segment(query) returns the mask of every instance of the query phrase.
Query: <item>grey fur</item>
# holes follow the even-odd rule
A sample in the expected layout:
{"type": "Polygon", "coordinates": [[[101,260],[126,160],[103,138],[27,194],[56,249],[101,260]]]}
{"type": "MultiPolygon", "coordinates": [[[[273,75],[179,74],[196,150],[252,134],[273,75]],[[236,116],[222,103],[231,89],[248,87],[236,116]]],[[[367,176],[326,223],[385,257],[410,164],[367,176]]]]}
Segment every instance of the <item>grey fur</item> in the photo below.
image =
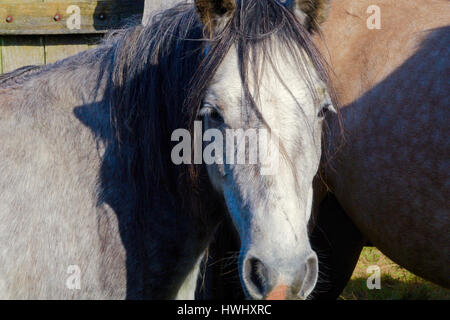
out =
{"type": "Polygon", "coordinates": [[[176,297],[186,278],[196,268],[217,226],[226,213],[223,201],[212,187],[204,167],[175,166],[170,159],[170,135],[177,128],[190,126],[196,116],[209,81],[231,46],[238,42],[244,61],[240,61],[244,74],[250,60],[249,53],[266,48],[258,39],[242,39],[241,29],[249,29],[257,35],[259,31],[257,23],[263,14],[271,24],[265,25],[268,35],[277,33],[285,47],[294,53],[301,46],[305,56],[299,57],[299,65],[306,65],[302,59],[308,59],[326,83],[326,73],[305,29],[296,22],[295,17],[274,0],[262,3],[251,0],[258,4],[246,21],[253,29],[240,24],[240,15],[249,9],[238,10],[233,22],[205,58],[204,51],[207,44],[203,37],[203,28],[192,5],[184,4],[155,15],[147,26],[140,25],[114,32],[97,48],[45,67],[28,67],[0,77],[0,298],[75,299],[171,299],[176,297]],[[80,290],[73,290],[67,282],[72,279],[70,266],[77,266],[81,272],[80,290]],[[291,29],[282,29],[285,22],[291,29]]]}
{"type": "MultiPolygon", "coordinates": [[[[150,170],[155,170],[147,186],[140,185],[133,177],[132,156],[140,157],[132,149],[131,141],[120,141],[116,134],[121,130],[112,124],[111,108],[118,109],[116,95],[120,96],[128,90],[130,97],[136,93],[111,75],[120,75],[119,69],[135,66],[146,68],[148,62],[163,56],[162,51],[175,43],[170,33],[200,30],[194,11],[183,6],[163,13],[148,27],[137,26],[114,33],[99,47],[48,66],[24,68],[0,77],[0,227],[0,298],[77,299],[174,298],[186,275],[193,268],[204,251],[217,222],[214,218],[202,219],[187,208],[189,201],[183,201],[179,192],[165,193],[163,187],[152,185],[152,193],[144,196],[136,189],[144,190],[160,178],[155,165],[148,164],[150,170]],[[70,280],[69,266],[77,265],[81,271],[81,290],[69,290],[65,282],[70,280]],[[147,37],[146,47],[139,41],[134,37],[147,37]],[[141,61],[131,61],[126,58],[141,56],[141,61]]],[[[158,158],[163,152],[158,146],[171,141],[167,139],[156,144],[152,151],[158,158]]],[[[202,208],[212,207],[208,211],[222,212],[214,205],[203,200],[202,208]]],[[[152,96],[155,104],[161,106],[163,97],[152,96]]],[[[145,75],[154,79],[160,70],[153,70],[145,75]]],[[[181,87],[188,83],[186,79],[179,79],[181,87]]],[[[128,69],[126,75],[130,76],[132,70],[128,69]]],[[[197,47],[202,43],[191,42],[197,47]]]]}

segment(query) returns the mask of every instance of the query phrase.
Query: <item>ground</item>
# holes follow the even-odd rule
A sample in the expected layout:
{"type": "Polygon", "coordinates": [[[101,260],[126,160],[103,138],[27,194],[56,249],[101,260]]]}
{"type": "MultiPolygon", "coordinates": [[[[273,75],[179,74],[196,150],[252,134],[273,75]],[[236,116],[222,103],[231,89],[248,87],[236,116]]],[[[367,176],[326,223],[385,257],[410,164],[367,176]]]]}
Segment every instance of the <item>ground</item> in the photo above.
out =
{"type": "Polygon", "coordinates": [[[450,291],[425,280],[411,273],[397,265],[375,248],[368,247],[363,250],[358,263],[351,280],[340,297],[343,300],[450,300],[450,291]],[[367,274],[367,268],[374,265],[379,266],[381,271],[381,289],[368,290],[367,286],[367,279],[371,274],[367,274]]]}

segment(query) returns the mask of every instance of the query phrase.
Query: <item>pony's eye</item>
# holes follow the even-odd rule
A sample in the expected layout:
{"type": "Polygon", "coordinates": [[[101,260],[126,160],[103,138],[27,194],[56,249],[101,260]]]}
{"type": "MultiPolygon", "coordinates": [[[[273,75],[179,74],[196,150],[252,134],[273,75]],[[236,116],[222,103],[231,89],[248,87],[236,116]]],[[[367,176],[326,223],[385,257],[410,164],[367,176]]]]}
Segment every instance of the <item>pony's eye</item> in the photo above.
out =
{"type": "Polygon", "coordinates": [[[319,119],[320,118],[324,118],[329,111],[330,111],[331,105],[332,104],[325,104],[320,110],[318,114],[319,119]]]}
{"type": "Polygon", "coordinates": [[[223,118],[219,110],[215,107],[209,105],[205,105],[201,110],[199,114],[200,117],[202,118],[206,117],[210,120],[214,121],[215,122],[223,122],[223,118]]]}

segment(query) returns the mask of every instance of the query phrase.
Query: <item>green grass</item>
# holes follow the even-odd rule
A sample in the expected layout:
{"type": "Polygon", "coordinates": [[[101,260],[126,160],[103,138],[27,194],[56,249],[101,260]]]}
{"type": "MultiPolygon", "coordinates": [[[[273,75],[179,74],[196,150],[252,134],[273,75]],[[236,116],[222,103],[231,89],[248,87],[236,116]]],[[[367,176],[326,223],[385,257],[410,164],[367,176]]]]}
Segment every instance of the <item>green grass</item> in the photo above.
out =
{"type": "Polygon", "coordinates": [[[375,248],[364,248],[352,277],[341,296],[342,300],[450,300],[450,290],[445,289],[421,278],[411,273],[397,265],[375,248]],[[375,265],[379,266],[381,270],[381,289],[368,290],[367,286],[367,280],[370,275],[366,272],[368,267],[375,265]]]}

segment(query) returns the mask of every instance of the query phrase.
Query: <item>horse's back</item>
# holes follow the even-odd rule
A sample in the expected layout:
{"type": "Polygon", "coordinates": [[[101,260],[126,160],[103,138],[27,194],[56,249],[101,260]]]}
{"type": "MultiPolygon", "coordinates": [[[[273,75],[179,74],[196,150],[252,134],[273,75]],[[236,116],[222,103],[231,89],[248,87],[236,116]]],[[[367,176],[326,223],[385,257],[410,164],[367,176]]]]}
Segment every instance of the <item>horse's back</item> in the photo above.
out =
{"type": "MultiPolygon", "coordinates": [[[[105,147],[86,123],[86,119],[95,118],[94,105],[76,96],[78,83],[69,80],[68,69],[55,66],[46,71],[40,71],[34,67],[25,68],[3,76],[0,80],[0,280],[0,298],[22,298],[47,299],[125,297],[125,270],[110,269],[110,261],[124,259],[123,252],[116,252],[116,256],[106,263],[104,256],[112,248],[107,244],[118,238],[117,219],[113,211],[105,204],[99,203],[98,194],[99,190],[98,181],[105,147]],[[116,291],[109,283],[112,276],[118,281],[116,291]],[[101,242],[109,237],[114,240],[101,242]],[[77,278],[82,279],[79,288],[77,278]]],[[[75,67],[73,73],[86,71],[75,67]]],[[[85,87],[89,87],[89,82],[84,82],[85,87]]]]}
{"type": "Polygon", "coordinates": [[[450,29],[448,25],[448,1],[415,1],[417,6],[400,1],[390,6],[396,12],[382,11],[383,30],[366,30],[360,34],[353,35],[338,46],[351,45],[348,58],[340,51],[332,59],[333,67],[337,66],[337,89],[343,102],[342,114],[345,133],[345,144],[341,145],[342,139],[335,145],[338,152],[329,176],[340,202],[361,230],[373,243],[394,260],[417,274],[446,286],[450,286],[448,268],[450,261],[450,240],[448,232],[450,228],[448,197],[450,193],[450,147],[448,138],[450,134],[448,108],[449,104],[450,44],[450,29]],[[390,14],[404,14],[395,22],[390,14]]]}
{"type": "MultiPolygon", "coordinates": [[[[349,104],[370,89],[382,81],[418,51],[431,33],[442,36],[448,32],[450,3],[445,0],[393,0],[377,1],[365,0],[359,1],[344,0],[331,3],[331,9],[329,18],[323,25],[323,37],[317,37],[317,44],[333,70],[333,82],[337,90],[340,103],[344,106],[349,104]],[[370,29],[374,11],[368,11],[368,7],[379,6],[380,29],[370,29]]],[[[449,36],[441,41],[444,45],[449,36]]],[[[437,43],[436,38],[433,43],[437,43]]]]}

